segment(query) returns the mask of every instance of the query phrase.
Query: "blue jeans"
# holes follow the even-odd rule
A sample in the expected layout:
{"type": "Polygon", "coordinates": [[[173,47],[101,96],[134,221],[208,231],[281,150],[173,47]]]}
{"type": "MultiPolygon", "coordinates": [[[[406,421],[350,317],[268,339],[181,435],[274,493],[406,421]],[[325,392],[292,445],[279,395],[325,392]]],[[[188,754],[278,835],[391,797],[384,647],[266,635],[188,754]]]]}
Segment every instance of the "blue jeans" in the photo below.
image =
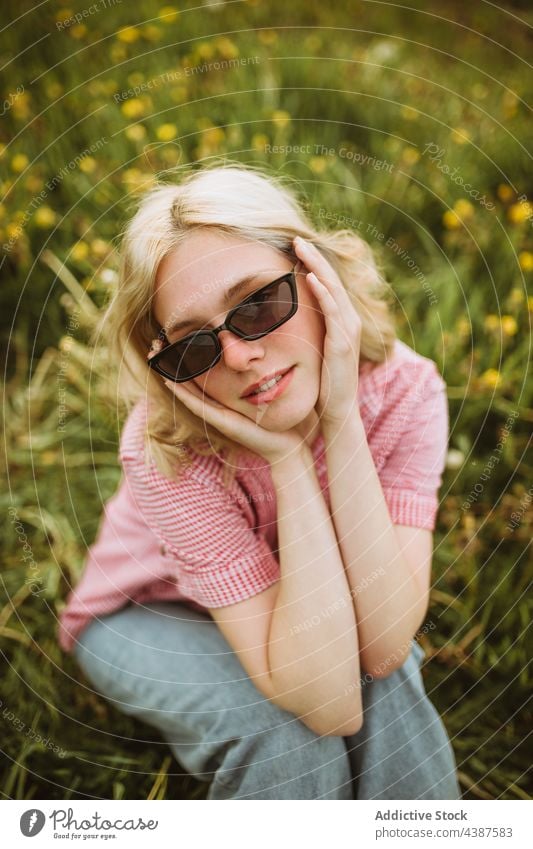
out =
{"type": "Polygon", "coordinates": [[[420,670],[424,652],[415,642],[405,664],[386,678],[363,684],[364,723],[359,733],[349,737],[318,736],[298,718],[264,698],[247,675],[238,658],[210,617],[176,601],[143,605],[131,604],[112,614],[91,621],[80,636],[73,652],[82,670],[97,691],[124,713],[156,727],[184,771],[210,784],[207,799],[443,799],[461,799],[453,751],[441,719],[425,692],[420,670]]]}

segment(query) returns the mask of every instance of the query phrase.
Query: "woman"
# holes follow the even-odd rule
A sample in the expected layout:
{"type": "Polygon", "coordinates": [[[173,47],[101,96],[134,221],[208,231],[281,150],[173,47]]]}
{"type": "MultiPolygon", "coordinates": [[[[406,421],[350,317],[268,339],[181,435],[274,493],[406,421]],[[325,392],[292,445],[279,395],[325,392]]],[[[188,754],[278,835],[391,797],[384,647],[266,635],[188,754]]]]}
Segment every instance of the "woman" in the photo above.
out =
{"type": "Polygon", "coordinates": [[[443,725],[425,691],[419,669],[424,652],[412,638],[425,620],[429,597],[432,539],[448,434],[447,391],[434,363],[397,340],[386,299],[390,291],[377,272],[368,244],[349,231],[321,232],[314,228],[288,186],[257,168],[227,162],[187,173],[178,185],[159,186],[146,195],[124,234],[119,286],[104,318],[121,393],[131,408],[119,445],[124,476],[89,553],[83,577],[61,617],[60,644],[73,653],[92,684],[121,710],[158,728],[184,770],[210,783],[208,799],[459,799],[452,749],[443,725]]]}

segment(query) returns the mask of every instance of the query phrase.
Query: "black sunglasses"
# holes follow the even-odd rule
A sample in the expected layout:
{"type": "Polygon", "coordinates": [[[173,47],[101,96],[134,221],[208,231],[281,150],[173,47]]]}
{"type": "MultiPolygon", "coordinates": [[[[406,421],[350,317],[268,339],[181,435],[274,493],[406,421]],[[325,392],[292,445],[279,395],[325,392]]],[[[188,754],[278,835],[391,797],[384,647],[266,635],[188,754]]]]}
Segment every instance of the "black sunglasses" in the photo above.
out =
{"type": "Polygon", "coordinates": [[[297,312],[298,302],[295,272],[297,262],[291,271],[257,290],[235,307],[229,311],[223,324],[214,329],[194,332],[175,342],[169,343],[165,331],[160,331],[159,338],[166,343],[158,353],[147,359],[148,365],[161,375],[177,383],[188,381],[213,367],[221,359],[222,349],[217,336],[223,330],[229,330],[240,338],[246,340],[258,339],[273,331],[291,318],[297,312]]]}

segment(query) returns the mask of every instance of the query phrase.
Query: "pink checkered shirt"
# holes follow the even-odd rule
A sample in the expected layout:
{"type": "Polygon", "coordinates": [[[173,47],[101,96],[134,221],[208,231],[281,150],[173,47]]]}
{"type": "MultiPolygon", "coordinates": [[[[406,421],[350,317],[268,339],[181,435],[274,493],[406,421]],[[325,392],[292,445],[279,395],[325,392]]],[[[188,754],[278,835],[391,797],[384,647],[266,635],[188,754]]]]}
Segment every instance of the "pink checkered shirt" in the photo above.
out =
{"type": "MultiPolygon", "coordinates": [[[[91,619],[109,614],[130,602],[181,601],[198,610],[229,605],[250,598],[279,580],[280,568],[277,558],[276,499],[269,464],[257,455],[243,451],[234,484],[227,489],[221,479],[222,459],[199,456],[177,483],[160,474],[153,461],[145,464],[143,443],[146,426],[146,400],[140,400],[131,411],[122,430],[119,451],[123,474],[118,490],[106,504],[96,540],[88,550],[83,576],[70,594],[60,617],[59,642],[64,651],[70,651],[76,638],[91,619]]],[[[370,450],[393,523],[434,530],[449,435],[449,419],[446,386],[434,362],[397,340],[393,357],[380,365],[364,362],[360,369],[358,402],[370,450]]],[[[311,447],[323,494],[330,507],[324,441],[321,433],[311,447]]]]}

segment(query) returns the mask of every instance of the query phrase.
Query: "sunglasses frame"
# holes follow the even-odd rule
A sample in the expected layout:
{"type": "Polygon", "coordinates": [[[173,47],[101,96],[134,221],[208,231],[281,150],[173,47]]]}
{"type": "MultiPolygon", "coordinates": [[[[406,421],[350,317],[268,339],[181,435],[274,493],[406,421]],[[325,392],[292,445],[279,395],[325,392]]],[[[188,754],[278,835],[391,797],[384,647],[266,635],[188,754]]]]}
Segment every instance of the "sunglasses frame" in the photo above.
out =
{"type": "Polygon", "coordinates": [[[253,292],[228,312],[223,323],[216,328],[193,332],[182,338],[172,343],[169,342],[164,329],[160,330],[158,337],[168,343],[155,355],[147,359],[147,364],[160,375],[177,383],[186,382],[213,368],[220,360],[223,352],[217,335],[223,330],[228,330],[240,338],[249,341],[261,338],[272,332],[292,318],[298,309],[298,299],[295,270],[299,263],[298,260],[291,270],[253,292]],[[231,320],[234,314],[262,291],[285,280],[289,281],[292,297],[292,306],[287,316],[267,330],[256,334],[246,334],[231,326],[231,320]],[[167,353],[173,347],[193,339],[199,335],[208,335],[214,338],[217,353],[211,365],[196,372],[185,378],[178,378],[165,370],[158,363],[162,356],[167,353]]]}

